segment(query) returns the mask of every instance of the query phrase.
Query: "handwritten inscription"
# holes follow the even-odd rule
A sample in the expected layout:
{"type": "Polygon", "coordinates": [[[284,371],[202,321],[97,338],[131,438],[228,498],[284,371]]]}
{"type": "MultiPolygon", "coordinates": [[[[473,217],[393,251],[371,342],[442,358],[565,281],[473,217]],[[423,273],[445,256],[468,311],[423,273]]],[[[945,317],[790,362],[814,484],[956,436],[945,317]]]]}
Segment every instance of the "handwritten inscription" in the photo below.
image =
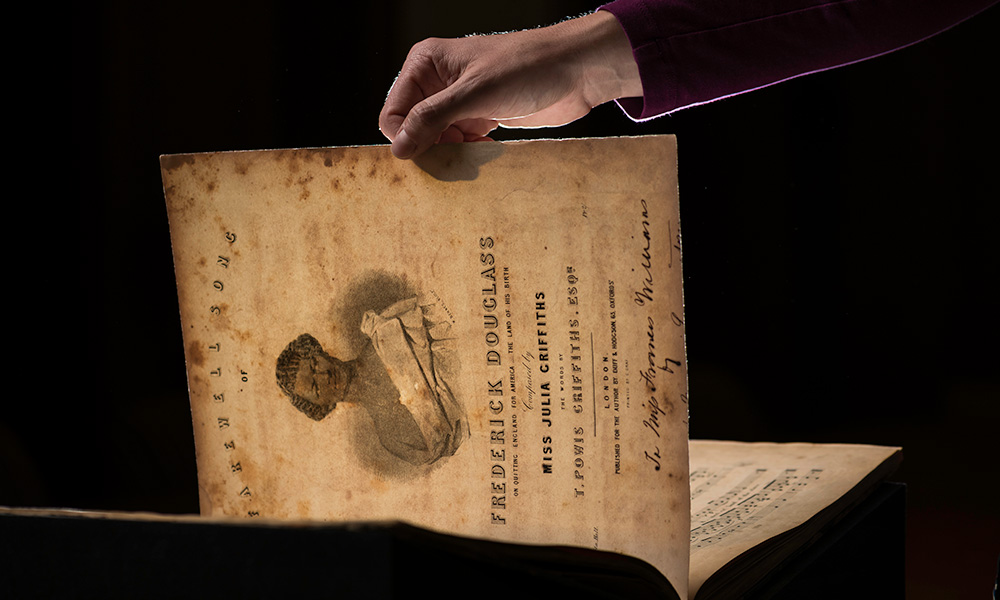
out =
{"type": "MultiPolygon", "coordinates": [[[[661,399],[657,397],[657,372],[661,371],[671,374],[677,374],[673,367],[679,367],[682,363],[678,360],[668,358],[658,361],[656,353],[655,322],[651,315],[647,319],[647,365],[638,372],[645,384],[648,395],[647,401],[643,404],[647,409],[648,415],[643,421],[643,426],[649,430],[657,439],[661,438],[661,428],[667,419],[667,411],[673,408],[672,402],[665,398],[661,399]]],[[[659,447],[652,453],[645,451],[645,458],[653,464],[655,470],[660,471],[659,447]]]]}
{"type": "Polygon", "coordinates": [[[643,232],[642,236],[645,242],[640,255],[640,268],[645,274],[640,291],[635,291],[633,301],[639,306],[645,306],[647,302],[653,302],[652,254],[651,249],[652,240],[650,230],[649,213],[646,201],[643,198],[640,202],[642,208],[641,215],[642,219],[641,223],[643,232]]]}

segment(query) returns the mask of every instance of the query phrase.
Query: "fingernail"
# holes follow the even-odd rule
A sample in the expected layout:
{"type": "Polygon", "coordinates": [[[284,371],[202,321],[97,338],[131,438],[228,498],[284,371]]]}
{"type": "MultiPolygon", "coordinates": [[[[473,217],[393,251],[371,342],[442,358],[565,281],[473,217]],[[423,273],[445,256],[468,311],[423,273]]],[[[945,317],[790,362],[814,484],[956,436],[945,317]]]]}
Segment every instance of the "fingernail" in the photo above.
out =
{"type": "Polygon", "coordinates": [[[400,131],[393,142],[391,148],[392,152],[397,158],[404,159],[410,158],[415,153],[417,146],[408,135],[405,130],[400,130],[400,131]]]}

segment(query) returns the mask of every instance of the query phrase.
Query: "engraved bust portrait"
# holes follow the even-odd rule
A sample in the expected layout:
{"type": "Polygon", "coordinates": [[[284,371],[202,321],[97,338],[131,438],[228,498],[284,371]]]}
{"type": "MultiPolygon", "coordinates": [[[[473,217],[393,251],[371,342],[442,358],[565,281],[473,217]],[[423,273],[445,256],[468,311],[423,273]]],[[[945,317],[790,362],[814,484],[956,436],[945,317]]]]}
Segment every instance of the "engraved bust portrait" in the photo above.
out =
{"type": "Polygon", "coordinates": [[[449,369],[444,367],[451,359],[450,323],[435,303],[415,296],[396,301],[382,310],[365,310],[359,325],[363,340],[359,353],[351,360],[342,360],[328,353],[313,335],[305,332],[288,344],[276,361],[276,382],[295,408],[316,422],[324,419],[342,403],[353,403],[362,406],[372,421],[379,443],[391,454],[412,465],[427,465],[454,454],[469,434],[467,417],[464,406],[455,397],[446,379],[449,369]]]}

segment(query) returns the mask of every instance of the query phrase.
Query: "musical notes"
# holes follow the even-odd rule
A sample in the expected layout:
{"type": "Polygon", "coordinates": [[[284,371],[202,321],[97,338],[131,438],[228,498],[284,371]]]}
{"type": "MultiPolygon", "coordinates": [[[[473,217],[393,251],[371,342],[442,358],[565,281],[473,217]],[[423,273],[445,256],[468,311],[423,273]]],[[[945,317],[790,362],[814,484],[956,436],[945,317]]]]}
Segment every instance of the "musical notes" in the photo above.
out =
{"type": "Polygon", "coordinates": [[[699,469],[691,472],[692,494],[692,526],[690,536],[692,552],[718,542],[739,531],[752,528],[778,510],[811,483],[818,481],[822,473],[822,468],[804,469],[788,468],[780,471],[765,468],[727,469],[714,473],[707,469],[699,469]],[[706,501],[695,503],[696,497],[705,496],[706,501]]]}

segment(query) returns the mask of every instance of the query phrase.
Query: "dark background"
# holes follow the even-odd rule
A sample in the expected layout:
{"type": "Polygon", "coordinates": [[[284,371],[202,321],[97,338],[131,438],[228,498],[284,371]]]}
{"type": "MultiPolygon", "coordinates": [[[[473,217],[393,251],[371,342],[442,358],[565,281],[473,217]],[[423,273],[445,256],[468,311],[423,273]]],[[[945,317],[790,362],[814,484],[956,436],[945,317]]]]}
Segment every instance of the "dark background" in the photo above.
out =
{"type": "MultiPolygon", "coordinates": [[[[1000,543],[996,433],[1000,415],[998,320],[997,147],[1000,131],[994,95],[998,12],[995,8],[931,40],[871,61],[803,78],[638,125],[612,105],[597,108],[588,118],[560,130],[499,131],[497,139],[675,133],[679,143],[692,437],[753,440],[875,443],[904,446],[906,462],[898,477],[908,483],[907,591],[912,598],[987,597],[992,589],[1000,543]]],[[[58,109],[8,112],[8,127],[30,125],[39,146],[7,173],[30,186],[8,190],[7,249],[8,344],[13,356],[0,426],[0,504],[187,513],[198,511],[195,461],[170,245],[158,163],[160,153],[383,143],[376,115],[410,45],[425,37],[516,29],[549,23],[594,8],[589,2],[375,2],[293,8],[277,2],[78,3],[70,15],[67,50],[45,78],[57,88],[58,109]]],[[[33,103],[35,89],[20,95],[33,103]]]]}

